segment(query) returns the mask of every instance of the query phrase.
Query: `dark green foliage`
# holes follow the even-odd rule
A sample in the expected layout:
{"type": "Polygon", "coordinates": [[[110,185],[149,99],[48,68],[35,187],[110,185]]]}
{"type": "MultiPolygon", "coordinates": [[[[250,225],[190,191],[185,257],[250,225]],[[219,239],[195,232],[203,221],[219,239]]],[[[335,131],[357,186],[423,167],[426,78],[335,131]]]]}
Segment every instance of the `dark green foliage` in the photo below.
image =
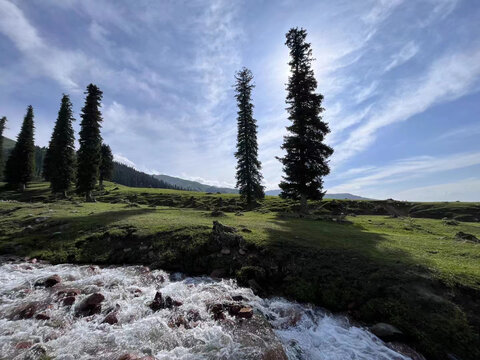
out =
{"type": "Polygon", "coordinates": [[[75,166],[74,131],[72,125],[72,121],[74,121],[72,110],[72,105],[68,95],[63,95],[60,108],[57,119],[48,148],[45,155],[43,170],[44,178],[50,181],[51,187],[53,193],[64,193],[69,189],[74,178],[75,170],[75,166]]]}
{"type": "Polygon", "coordinates": [[[3,131],[4,131],[7,119],[6,117],[2,117],[0,120],[0,182],[3,178],[3,170],[4,166],[3,151],[3,131]]]}
{"type": "Polygon", "coordinates": [[[101,149],[101,161],[99,171],[99,183],[102,188],[103,184],[103,180],[111,180],[112,178],[114,165],[113,164],[113,155],[110,146],[106,145],[107,144],[102,144],[101,149]]]}
{"type": "Polygon", "coordinates": [[[100,107],[103,93],[97,86],[90,84],[87,88],[86,95],[87,93],[85,104],[82,110],[81,116],[82,118],[79,143],[80,141],[80,146],[77,158],[78,163],[77,172],[77,192],[86,195],[86,200],[91,201],[91,192],[95,187],[99,173],[99,168],[101,157],[100,155],[102,140],[100,132],[102,117],[99,107],[100,107]]]}
{"type": "Polygon", "coordinates": [[[328,175],[330,171],[327,159],[333,152],[332,148],[323,143],[325,137],[330,131],[327,124],[322,119],[321,114],[323,110],[322,105],[323,95],[315,93],[317,83],[311,65],[313,59],[311,45],[305,41],[307,33],[305,29],[292,28],[286,35],[286,44],[290,50],[290,75],[287,86],[288,95],[286,100],[289,117],[293,124],[286,128],[291,133],[284,138],[282,149],[286,150],[286,155],[279,159],[282,163],[285,174],[279,186],[282,190],[281,197],[301,200],[302,210],[306,208],[306,199],[322,199],[324,194],[322,177],[328,175]]]}
{"type": "Polygon", "coordinates": [[[179,187],[171,185],[161,180],[157,179],[153,176],[139,171],[133,168],[123,164],[117,162],[113,162],[113,172],[112,181],[119,184],[132,187],[162,188],[167,189],[179,189],[179,187]]]}
{"type": "Polygon", "coordinates": [[[33,179],[35,167],[34,123],[34,116],[32,106],[29,106],[21,128],[21,130],[17,138],[17,141],[7,161],[5,169],[5,179],[10,186],[19,186],[22,191],[27,183],[33,179]]]}
{"type": "Polygon", "coordinates": [[[242,198],[246,201],[250,207],[255,200],[264,197],[264,188],[261,184],[262,176],[260,172],[261,168],[261,164],[258,158],[257,129],[256,121],[253,117],[253,105],[251,99],[251,93],[254,86],[252,83],[253,75],[249,69],[244,68],[235,75],[236,83],[235,87],[236,93],[236,98],[238,107],[237,118],[238,131],[237,138],[237,150],[235,154],[237,161],[236,185],[242,198]]]}

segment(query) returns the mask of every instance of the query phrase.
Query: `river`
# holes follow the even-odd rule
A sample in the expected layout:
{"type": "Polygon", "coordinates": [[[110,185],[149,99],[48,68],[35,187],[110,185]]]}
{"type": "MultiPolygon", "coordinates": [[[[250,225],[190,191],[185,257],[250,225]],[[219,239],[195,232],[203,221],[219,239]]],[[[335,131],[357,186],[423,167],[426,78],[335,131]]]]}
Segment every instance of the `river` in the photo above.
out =
{"type": "Polygon", "coordinates": [[[332,360],[358,359],[401,360],[408,358],[390,349],[380,340],[364,328],[352,325],[346,317],[333,315],[320,308],[291,302],[281,298],[259,298],[250,289],[239,287],[234,280],[215,280],[205,277],[186,277],[140,266],[100,267],[65,264],[59,265],[13,261],[4,261],[0,266],[0,359],[18,359],[33,358],[32,349],[40,350],[57,360],[109,359],[114,360],[127,356],[162,360],[179,359],[185,360],[194,359],[283,359],[285,353],[289,360],[327,359],[332,360]],[[87,316],[78,316],[79,306],[93,293],[101,294],[104,298],[97,313],[87,316]],[[230,310],[224,310],[220,316],[214,316],[216,304],[239,304],[236,308],[246,309],[246,316],[232,315],[230,310]],[[150,306],[158,290],[164,299],[168,296],[178,303],[153,311],[150,306]],[[58,275],[62,281],[52,287],[34,286],[51,275],[58,275]],[[104,322],[108,314],[113,314],[117,323],[109,324],[104,322]],[[64,305],[67,294],[74,297],[72,306],[64,305]],[[252,318],[246,318],[251,308],[254,314],[252,318]]]}

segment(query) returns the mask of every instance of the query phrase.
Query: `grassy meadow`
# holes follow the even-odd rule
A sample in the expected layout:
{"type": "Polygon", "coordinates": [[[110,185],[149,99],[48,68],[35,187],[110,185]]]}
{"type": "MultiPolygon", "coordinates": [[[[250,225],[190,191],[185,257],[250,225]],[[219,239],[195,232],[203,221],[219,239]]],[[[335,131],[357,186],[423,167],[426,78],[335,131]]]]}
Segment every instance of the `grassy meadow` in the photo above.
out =
{"type": "Polygon", "coordinates": [[[479,203],[405,203],[328,200],[311,204],[311,216],[301,218],[293,211],[297,204],[268,196],[255,211],[243,211],[237,194],[213,194],[157,189],[138,189],[107,183],[104,191],[98,192],[96,203],[86,203],[76,196],[66,200],[56,200],[50,195],[47,183],[34,183],[22,194],[0,189],[0,253],[41,258],[55,263],[68,262],[108,264],[113,263],[144,263],[170,270],[177,270],[197,274],[223,269],[225,276],[233,277],[267,295],[279,295],[324,306],[333,311],[348,312],[353,318],[366,324],[382,321],[394,324],[406,334],[410,343],[431,358],[445,358],[449,352],[471,360],[480,353],[479,337],[480,311],[477,299],[480,292],[480,244],[473,241],[460,240],[455,236],[460,231],[480,238],[480,222],[450,221],[442,218],[469,220],[477,215],[479,203]],[[245,256],[213,254],[211,242],[212,224],[215,220],[224,225],[235,227],[245,240],[248,252],[245,256]]]}

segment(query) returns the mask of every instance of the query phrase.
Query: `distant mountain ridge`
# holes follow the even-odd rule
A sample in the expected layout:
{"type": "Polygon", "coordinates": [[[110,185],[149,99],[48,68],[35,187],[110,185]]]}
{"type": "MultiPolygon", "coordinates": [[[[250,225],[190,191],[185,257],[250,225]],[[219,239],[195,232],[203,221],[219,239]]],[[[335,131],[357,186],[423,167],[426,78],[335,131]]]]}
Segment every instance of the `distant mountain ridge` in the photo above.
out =
{"type": "Polygon", "coordinates": [[[157,175],[152,175],[157,179],[186,190],[202,192],[206,192],[217,193],[217,192],[224,193],[230,193],[234,194],[238,193],[238,190],[231,188],[223,187],[219,187],[203,184],[199,182],[195,181],[188,180],[163,174],[157,175]]]}
{"type": "MultiPolygon", "coordinates": [[[[218,187],[210,185],[203,184],[199,182],[195,181],[187,180],[180,178],[162,174],[159,175],[153,175],[154,177],[167,183],[171,185],[177,186],[181,188],[186,190],[202,192],[221,193],[226,193],[237,194],[239,190],[225,187],[218,187]]],[[[331,199],[337,199],[360,200],[372,200],[363,197],[348,193],[329,194],[327,193],[324,198],[331,199]]],[[[267,195],[274,196],[278,196],[281,190],[269,190],[264,193],[267,195]]]]}

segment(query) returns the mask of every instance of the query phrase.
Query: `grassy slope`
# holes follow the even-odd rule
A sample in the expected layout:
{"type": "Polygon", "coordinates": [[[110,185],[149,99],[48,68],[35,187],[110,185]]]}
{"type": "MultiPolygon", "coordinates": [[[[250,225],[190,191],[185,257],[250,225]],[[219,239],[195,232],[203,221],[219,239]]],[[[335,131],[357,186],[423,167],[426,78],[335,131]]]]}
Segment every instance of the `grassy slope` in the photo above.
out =
{"type": "MultiPolygon", "coordinates": [[[[480,224],[463,222],[456,226],[446,225],[440,220],[420,218],[394,218],[383,216],[348,216],[348,223],[297,218],[267,209],[288,209],[293,205],[277,198],[267,198],[259,211],[245,212],[242,217],[228,212],[224,217],[212,218],[208,209],[220,204],[222,208],[237,209],[238,196],[229,194],[215,195],[159,189],[134,189],[108,184],[106,193],[98,198],[103,201],[91,204],[70,201],[21,203],[17,202],[0,202],[0,252],[40,257],[53,261],[110,262],[120,256],[112,247],[138,247],[151,241],[153,248],[166,253],[171,251],[170,260],[162,258],[161,266],[172,267],[174,263],[196,256],[208,241],[212,220],[218,220],[223,224],[252,230],[241,234],[255,251],[241,262],[246,266],[236,272],[241,281],[250,268],[266,269],[268,276],[246,274],[247,280],[252,277],[271,292],[281,294],[303,301],[311,301],[337,311],[348,311],[357,319],[368,322],[383,321],[393,323],[407,333],[420,350],[434,358],[441,358],[450,351],[465,358],[473,359],[479,354],[478,335],[478,304],[474,300],[480,293],[480,245],[456,240],[455,233],[461,231],[473,234],[480,238],[480,224]],[[176,207],[190,203],[194,197],[194,208],[176,207]],[[148,206],[157,203],[163,205],[167,202],[174,206],[148,206]],[[127,243],[117,243],[123,238],[127,243]]],[[[478,204],[449,203],[445,204],[419,204],[413,205],[428,215],[439,217],[446,212],[466,214],[478,204]]],[[[49,200],[46,184],[33,184],[22,199],[49,200]]],[[[18,197],[14,193],[0,192],[0,198],[18,197]]],[[[130,258],[119,258],[120,263],[130,258]]],[[[137,261],[143,261],[139,252],[137,261]]]]}

